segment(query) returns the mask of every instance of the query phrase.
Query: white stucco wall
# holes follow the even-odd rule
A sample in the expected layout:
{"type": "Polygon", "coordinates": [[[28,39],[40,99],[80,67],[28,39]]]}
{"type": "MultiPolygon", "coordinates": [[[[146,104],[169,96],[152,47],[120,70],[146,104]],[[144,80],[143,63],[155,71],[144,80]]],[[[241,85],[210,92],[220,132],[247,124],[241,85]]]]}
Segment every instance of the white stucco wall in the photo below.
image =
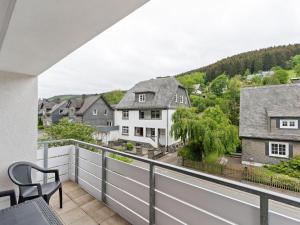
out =
{"type": "Polygon", "coordinates": [[[172,114],[176,111],[174,110],[162,110],[161,117],[161,119],[155,120],[139,119],[139,110],[130,110],[129,113],[129,119],[127,120],[123,120],[122,117],[122,111],[116,109],[115,114],[115,125],[120,126],[119,131],[119,138],[121,139],[147,143],[151,144],[154,147],[158,147],[157,142],[158,129],[165,129],[166,131],[166,138],[165,143],[168,143],[168,145],[172,145],[180,140],[175,140],[171,137],[170,132],[172,124],[172,114]],[[155,135],[156,133],[155,141],[148,137],[146,137],[146,128],[155,128],[155,135]],[[143,137],[135,136],[135,127],[143,127],[144,129],[144,135],[143,137]],[[129,128],[129,135],[122,135],[122,126],[128,126],[129,128]]]}
{"type": "Polygon", "coordinates": [[[29,76],[25,76],[0,72],[0,156],[0,190],[3,189],[11,188],[12,184],[7,175],[7,167],[13,162],[23,160],[35,162],[36,160],[36,156],[35,152],[37,148],[37,77],[29,76]]]}

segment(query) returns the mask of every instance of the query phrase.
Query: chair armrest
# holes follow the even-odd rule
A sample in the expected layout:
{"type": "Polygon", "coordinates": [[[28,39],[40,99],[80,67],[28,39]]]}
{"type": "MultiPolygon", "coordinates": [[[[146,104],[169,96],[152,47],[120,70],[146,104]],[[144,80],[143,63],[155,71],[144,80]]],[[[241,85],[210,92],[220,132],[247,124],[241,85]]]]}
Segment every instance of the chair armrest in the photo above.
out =
{"type": "Polygon", "coordinates": [[[40,167],[36,165],[35,165],[31,167],[43,173],[55,173],[55,180],[56,182],[60,181],[59,174],[59,170],[57,169],[47,169],[40,167]]]}
{"type": "Polygon", "coordinates": [[[14,190],[8,190],[4,191],[1,191],[0,193],[0,197],[10,197],[10,205],[12,206],[17,204],[15,192],[14,190]]]}
{"type": "Polygon", "coordinates": [[[39,183],[25,184],[20,183],[16,185],[26,187],[34,186],[32,187],[36,186],[37,188],[38,194],[40,198],[42,195],[42,191],[41,184],[39,183]]]}

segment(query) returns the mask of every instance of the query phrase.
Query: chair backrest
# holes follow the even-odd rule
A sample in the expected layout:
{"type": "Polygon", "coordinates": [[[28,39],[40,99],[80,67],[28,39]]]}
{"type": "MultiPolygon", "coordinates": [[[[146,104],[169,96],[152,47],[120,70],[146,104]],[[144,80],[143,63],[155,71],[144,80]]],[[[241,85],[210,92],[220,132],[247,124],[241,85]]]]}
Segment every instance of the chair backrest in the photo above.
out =
{"type": "Polygon", "coordinates": [[[28,162],[16,162],[9,166],[8,170],[8,174],[10,178],[16,185],[23,184],[30,184],[32,183],[31,172],[32,164],[28,162]]]}

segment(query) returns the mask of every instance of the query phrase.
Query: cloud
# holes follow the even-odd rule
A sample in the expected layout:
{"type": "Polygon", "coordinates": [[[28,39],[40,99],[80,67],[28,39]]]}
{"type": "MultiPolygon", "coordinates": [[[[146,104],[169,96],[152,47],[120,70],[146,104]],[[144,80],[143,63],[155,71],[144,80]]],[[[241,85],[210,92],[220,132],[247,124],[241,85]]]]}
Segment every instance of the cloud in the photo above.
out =
{"type": "Polygon", "coordinates": [[[300,32],[300,15],[298,11],[300,4],[299,0],[242,0],[212,0],[208,1],[198,0],[152,0],[145,5],[77,50],[41,75],[39,79],[39,97],[47,97],[60,94],[98,93],[115,89],[130,89],[136,82],[154,77],[175,74],[203,66],[225,57],[242,52],[266,47],[299,42],[300,32]]]}

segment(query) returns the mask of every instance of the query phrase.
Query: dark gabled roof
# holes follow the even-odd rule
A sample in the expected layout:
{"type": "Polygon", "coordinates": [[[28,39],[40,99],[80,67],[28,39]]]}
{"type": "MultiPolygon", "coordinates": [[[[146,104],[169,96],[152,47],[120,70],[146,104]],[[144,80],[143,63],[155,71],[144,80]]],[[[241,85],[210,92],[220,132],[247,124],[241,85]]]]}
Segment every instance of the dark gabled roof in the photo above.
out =
{"type": "Polygon", "coordinates": [[[134,87],[130,89],[116,107],[116,109],[137,109],[158,108],[169,108],[178,88],[179,87],[183,88],[179,82],[173,77],[163,77],[161,78],[151,79],[137,83],[134,87]],[[135,93],[154,93],[154,96],[152,100],[146,101],[142,103],[135,101],[135,93]]]}
{"type": "Polygon", "coordinates": [[[62,102],[55,104],[49,112],[46,113],[49,114],[49,115],[56,111],[56,110],[61,109],[63,110],[64,109],[67,102],[68,101],[62,101],[62,102]]]}
{"type": "Polygon", "coordinates": [[[83,103],[81,107],[75,114],[80,116],[84,114],[97,100],[101,98],[105,103],[106,105],[112,109],[111,105],[108,103],[102,95],[96,95],[98,94],[94,95],[89,95],[84,97],[83,99],[83,103]]]}
{"type": "Polygon", "coordinates": [[[275,139],[290,140],[300,140],[300,135],[299,131],[289,131],[289,134],[275,134],[270,132],[269,126],[270,118],[273,117],[286,117],[284,118],[293,117],[300,117],[300,84],[290,84],[288,85],[280,85],[257,87],[245,88],[241,89],[240,112],[240,136],[243,137],[275,139]]]}

